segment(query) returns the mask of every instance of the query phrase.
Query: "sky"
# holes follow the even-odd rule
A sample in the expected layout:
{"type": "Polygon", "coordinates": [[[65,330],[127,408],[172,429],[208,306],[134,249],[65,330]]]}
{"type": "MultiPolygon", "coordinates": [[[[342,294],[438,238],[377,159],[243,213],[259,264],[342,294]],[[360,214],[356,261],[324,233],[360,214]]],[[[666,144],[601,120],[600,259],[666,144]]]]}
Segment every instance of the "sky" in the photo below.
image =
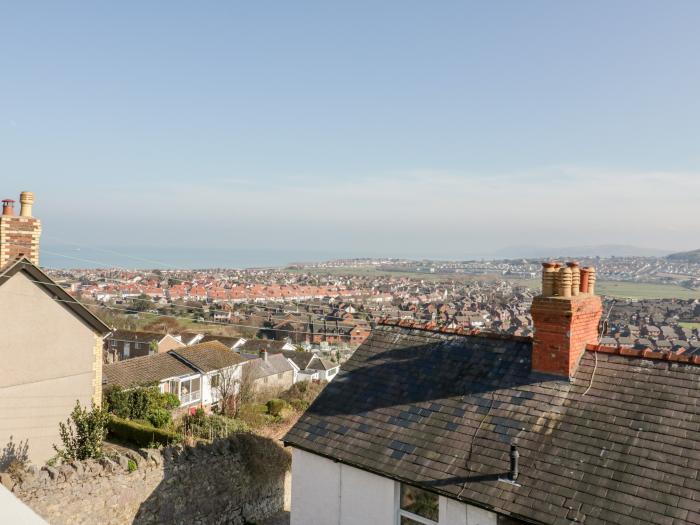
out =
{"type": "Polygon", "coordinates": [[[203,265],[225,252],[293,254],[295,259],[335,256],[465,257],[513,246],[569,246],[617,244],[668,250],[700,249],[700,32],[699,1],[501,1],[261,2],[0,2],[0,194],[14,199],[25,189],[36,194],[35,214],[44,222],[43,244],[115,247],[128,253],[173,256],[184,250],[203,265]]]}

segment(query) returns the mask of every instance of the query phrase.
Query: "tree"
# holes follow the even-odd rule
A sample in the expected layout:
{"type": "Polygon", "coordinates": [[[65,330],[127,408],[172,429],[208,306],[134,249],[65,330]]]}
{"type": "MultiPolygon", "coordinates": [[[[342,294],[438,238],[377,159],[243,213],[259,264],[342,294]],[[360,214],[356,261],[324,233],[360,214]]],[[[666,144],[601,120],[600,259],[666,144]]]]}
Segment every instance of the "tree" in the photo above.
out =
{"type": "Polygon", "coordinates": [[[236,373],[236,367],[230,367],[220,371],[219,373],[212,377],[212,385],[218,394],[220,410],[222,415],[230,417],[235,417],[237,410],[240,381],[236,373]]]}
{"type": "Polygon", "coordinates": [[[152,307],[152,302],[150,297],[146,294],[142,294],[133,301],[132,308],[134,310],[140,312],[146,311],[152,307]]]}
{"type": "Polygon", "coordinates": [[[109,420],[108,412],[94,405],[89,411],[81,406],[80,402],[76,399],[76,404],[69,419],[64,423],[59,423],[59,432],[64,448],[60,450],[54,443],[54,448],[61,458],[68,460],[82,460],[90,458],[102,458],[102,445],[107,433],[107,427],[109,420]]]}

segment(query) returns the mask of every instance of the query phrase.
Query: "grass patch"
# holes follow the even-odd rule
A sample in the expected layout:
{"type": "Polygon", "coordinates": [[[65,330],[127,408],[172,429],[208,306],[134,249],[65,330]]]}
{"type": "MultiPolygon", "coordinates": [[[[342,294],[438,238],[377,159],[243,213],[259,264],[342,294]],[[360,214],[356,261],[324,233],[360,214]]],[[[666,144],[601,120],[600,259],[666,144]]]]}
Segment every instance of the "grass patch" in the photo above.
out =
{"type": "Polygon", "coordinates": [[[696,329],[700,330],[700,322],[679,322],[678,324],[682,327],[689,329],[696,329]]]}

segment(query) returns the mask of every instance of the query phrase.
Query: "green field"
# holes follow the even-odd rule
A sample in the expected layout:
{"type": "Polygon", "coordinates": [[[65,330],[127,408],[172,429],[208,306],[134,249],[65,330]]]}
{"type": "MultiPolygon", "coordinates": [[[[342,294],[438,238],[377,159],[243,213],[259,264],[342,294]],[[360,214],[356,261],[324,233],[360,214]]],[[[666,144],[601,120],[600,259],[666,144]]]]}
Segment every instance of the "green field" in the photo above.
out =
{"type": "Polygon", "coordinates": [[[696,329],[700,330],[700,322],[679,322],[679,325],[685,328],[692,329],[696,329]]]}
{"type": "MultiPolygon", "coordinates": [[[[517,284],[535,290],[540,290],[540,279],[509,279],[499,275],[490,275],[478,276],[459,274],[437,274],[396,271],[385,271],[370,267],[352,268],[346,267],[338,268],[324,268],[300,270],[301,269],[285,270],[291,273],[304,273],[322,275],[390,276],[397,277],[408,277],[430,281],[450,281],[463,282],[481,280],[505,279],[517,284]]],[[[677,285],[610,281],[598,281],[596,288],[597,293],[613,297],[635,299],[661,299],[665,298],[688,299],[700,298],[700,290],[691,290],[677,285]]]]}
{"type": "MultiPolygon", "coordinates": [[[[700,298],[700,290],[691,290],[677,285],[611,281],[599,281],[596,285],[596,293],[607,296],[619,298],[640,299],[662,299],[666,298],[687,299],[693,299],[700,298]]],[[[516,280],[517,283],[535,290],[539,290],[540,286],[539,280],[534,280],[516,280]]]]}

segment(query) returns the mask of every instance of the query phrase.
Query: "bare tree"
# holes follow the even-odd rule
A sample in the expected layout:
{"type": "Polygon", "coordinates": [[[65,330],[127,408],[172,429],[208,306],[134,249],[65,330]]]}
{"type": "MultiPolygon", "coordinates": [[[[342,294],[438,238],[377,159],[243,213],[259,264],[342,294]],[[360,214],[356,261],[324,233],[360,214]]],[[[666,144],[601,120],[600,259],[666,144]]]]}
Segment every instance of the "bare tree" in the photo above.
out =
{"type": "Polygon", "coordinates": [[[222,415],[233,417],[237,411],[238,399],[237,399],[240,387],[240,379],[237,373],[237,367],[231,367],[220,370],[216,375],[212,377],[212,384],[218,396],[219,401],[219,405],[222,415]]]}
{"type": "Polygon", "coordinates": [[[238,373],[238,367],[231,367],[223,369],[217,374],[212,377],[212,386],[217,394],[222,415],[230,417],[237,417],[241,404],[250,403],[254,397],[254,384],[252,367],[246,363],[240,365],[240,373],[238,373]]]}

